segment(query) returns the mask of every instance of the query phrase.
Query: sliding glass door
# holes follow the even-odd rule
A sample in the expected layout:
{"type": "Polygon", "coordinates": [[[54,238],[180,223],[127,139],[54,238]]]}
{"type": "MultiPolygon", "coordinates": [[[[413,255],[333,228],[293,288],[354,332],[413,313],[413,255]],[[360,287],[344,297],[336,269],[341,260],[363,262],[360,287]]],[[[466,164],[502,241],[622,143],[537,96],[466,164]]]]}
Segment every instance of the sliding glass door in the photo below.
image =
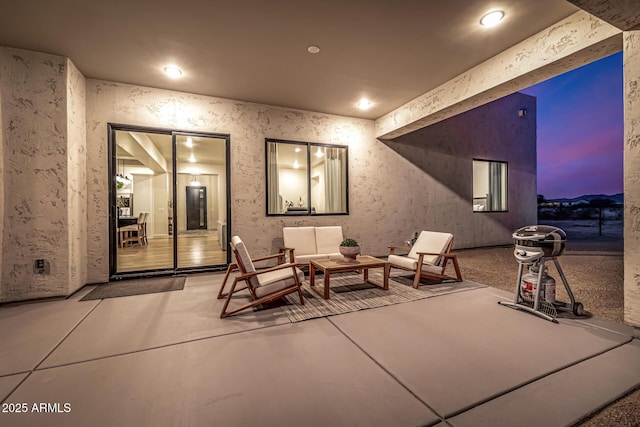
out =
{"type": "Polygon", "coordinates": [[[178,268],[190,268],[214,264],[226,264],[226,211],[227,207],[226,182],[227,163],[226,158],[226,139],[215,137],[181,133],[174,135],[176,143],[177,175],[176,186],[176,210],[177,260],[178,268]]]}
{"type": "Polygon", "coordinates": [[[143,128],[121,125],[109,125],[112,180],[111,204],[111,276],[145,274],[151,272],[167,272],[214,269],[226,266],[229,261],[227,246],[227,221],[230,211],[228,200],[228,136],[143,128]]]}

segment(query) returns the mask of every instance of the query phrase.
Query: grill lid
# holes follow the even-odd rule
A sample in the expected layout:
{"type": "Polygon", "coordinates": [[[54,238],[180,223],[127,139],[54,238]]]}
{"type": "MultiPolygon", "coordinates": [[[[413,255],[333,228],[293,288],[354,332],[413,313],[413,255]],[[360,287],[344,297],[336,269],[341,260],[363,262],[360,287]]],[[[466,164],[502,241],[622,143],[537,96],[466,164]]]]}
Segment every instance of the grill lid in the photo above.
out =
{"type": "Polygon", "coordinates": [[[530,226],[523,227],[513,232],[513,238],[520,241],[525,241],[525,240],[551,243],[566,242],[566,233],[561,229],[553,226],[543,225],[532,225],[530,226]]]}

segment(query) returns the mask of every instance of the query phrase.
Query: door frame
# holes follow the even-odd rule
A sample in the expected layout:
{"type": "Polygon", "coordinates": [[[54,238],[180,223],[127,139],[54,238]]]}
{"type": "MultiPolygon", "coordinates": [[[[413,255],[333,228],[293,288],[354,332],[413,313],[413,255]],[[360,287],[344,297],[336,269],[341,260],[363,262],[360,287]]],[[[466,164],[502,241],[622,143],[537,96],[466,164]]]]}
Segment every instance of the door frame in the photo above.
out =
{"type": "Polygon", "coordinates": [[[196,273],[225,270],[231,261],[230,251],[226,249],[226,264],[197,267],[186,267],[178,268],[178,254],[177,248],[178,238],[176,225],[177,217],[177,203],[173,203],[172,213],[173,217],[173,267],[169,268],[117,273],[117,259],[116,252],[118,236],[116,230],[118,217],[117,213],[115,183],[115,177],[117,173],[116,146],[116,131],[127,131],[171,135],[172,139],[172,187],[171,191],[173,200],[177,201],[177,180],[176,137],[180,135],[224,139],[225,143],[226,197],[226,239],[230,242],[231,232],[231,167],[230,158],[231,138],[229,134],[214,133],[151,127],[108,122],[107,127],[108,177],[107,176],[109,204],[108,213],[109,241],[109,276],[111,280],[159,275],[168,275],[196,273]]]}

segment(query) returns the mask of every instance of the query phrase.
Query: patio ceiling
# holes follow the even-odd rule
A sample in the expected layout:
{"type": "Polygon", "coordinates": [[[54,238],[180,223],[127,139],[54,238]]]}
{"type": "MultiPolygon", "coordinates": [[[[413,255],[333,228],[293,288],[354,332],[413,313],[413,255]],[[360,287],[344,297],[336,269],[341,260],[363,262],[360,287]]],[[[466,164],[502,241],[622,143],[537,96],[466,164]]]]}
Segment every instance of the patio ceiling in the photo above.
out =
{"type": "Polygon", "coordinates": [[[373,119],[385,114],[579,10],[566,0],[505,0],[498,3],[490,0],[433,2],[418,0],[370,1],[327,1],[281,0],[277,1],[241,0],[230,2],[195,0],[176,2],[165,0],[110,1],[35,0],[26,2],[4,2],[0,16],[0,45],[68,56],[86,77],[335,114],[373,119]],[[491,29],[480,27],[479,20],[484,13],[498,7],[506,12],[504,23],[491,29]],[[161,70],[170,62],[180,66],[184,73],[181,79],[168,79],[161,70]],[[372,108],[363,112],[354,106],[362,96],[374,102],[372,108]],[[306,52],[309,45],[320,46],[318,55],[306,52]]]}

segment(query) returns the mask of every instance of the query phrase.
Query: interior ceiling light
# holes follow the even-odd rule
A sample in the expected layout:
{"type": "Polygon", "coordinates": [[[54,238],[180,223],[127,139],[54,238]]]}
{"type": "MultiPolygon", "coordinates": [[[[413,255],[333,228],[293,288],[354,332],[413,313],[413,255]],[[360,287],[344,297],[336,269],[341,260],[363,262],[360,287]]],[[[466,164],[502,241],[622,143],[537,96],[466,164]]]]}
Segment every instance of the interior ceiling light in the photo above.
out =
{"type": "Polygon", "coordinates": [[[183,73],[182,72],[178,67],[173,65],[169,65],[169,66],[164,67],[164,71],[167,76],[171,78],[177,78],[181,77],[183,73]]]}
{"type": "Polygon", "coordinates": [[[185,142],[186,147],[191,148],[193,147],[193,141],[191,137],[187,137],[186,144],[185,142]]]}
{"type": "Polygon", "coordinates": [[[317,158],[323,157],[324,154],[323,153],[320,147],[318,147],[316,154],[315,154],[317,158]]]}
{"type": "Polygon", "coordinates": [[[358,100],[357,106],[359,109],[364,110],[368,109],[372,106],[372,102],[369,100],[365,98],[364,98],[359,101],[358,100]]]}
{"type": "Polygon", "coordinates": [[[505,13],[501,10],[495,10],[490,12],[489,12],[482,17],[480,21],[480,24],[485,27],[491,27],[495,26],[503,20],[505,13]]]}
{"type": "Polygon", "coordinates": [[[320,52],[320,48],[318,46],[314,45],[310,45],[307,49],[308,52],[312,54],[316,54],[320,52]]]}
{"type": "Polygon", "coordinates": [[[293,164],[293,168],[296,169],[298,169],[300,166],[297,160],[298,159],[296,159],[293,164]]]}
{"type": "Polygon", "coordinates": [[[189,162],[194,163],[196,162],[196,160],[193,153],[192,153],[189,158],[189,162]]]}

